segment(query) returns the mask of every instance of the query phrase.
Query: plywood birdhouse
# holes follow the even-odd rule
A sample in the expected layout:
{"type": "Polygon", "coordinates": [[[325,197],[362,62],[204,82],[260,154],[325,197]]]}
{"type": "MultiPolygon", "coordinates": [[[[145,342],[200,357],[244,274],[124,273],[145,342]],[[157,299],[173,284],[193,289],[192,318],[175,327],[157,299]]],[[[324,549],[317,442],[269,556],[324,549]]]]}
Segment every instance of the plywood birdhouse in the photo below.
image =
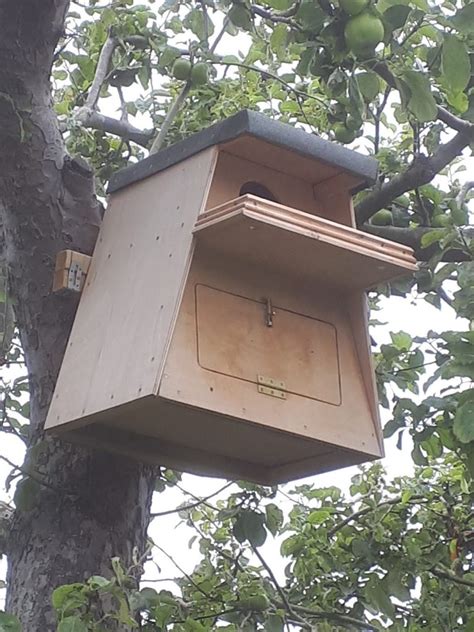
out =
{"type": "Polygon", "coordinates": [[[47,429],[70,440],[96,446],[185,471],[272,484],[381,457],[383,448],[368,334],[366,289],[416,270],[411,249],[359,231],[355,226],[351,194],[375,181],[377,166],[375,160],[246,110],[116,174],[111,180],[109,204],[88,273],[47,420],[47,429]]]}

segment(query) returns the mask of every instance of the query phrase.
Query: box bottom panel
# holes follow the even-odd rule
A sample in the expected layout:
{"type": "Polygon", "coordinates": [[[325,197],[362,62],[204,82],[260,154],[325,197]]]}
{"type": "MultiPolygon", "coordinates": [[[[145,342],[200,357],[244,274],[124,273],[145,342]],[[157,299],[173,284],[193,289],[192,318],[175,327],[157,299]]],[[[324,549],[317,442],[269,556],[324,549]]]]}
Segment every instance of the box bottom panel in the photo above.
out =
{"type": "Polygon", "coordinates": [[[125,455],[143,462],[164,466],[200,475],[247,480],[263,484],[276,484],[372,460],[380,456],[353,451],[323,442],[233,419],[162,400],[152,398],[144,401],[140,411],[120,407],[114,416],[110,415],[87,425],[63,427],[60,434],[66,440],[125,455]]]}

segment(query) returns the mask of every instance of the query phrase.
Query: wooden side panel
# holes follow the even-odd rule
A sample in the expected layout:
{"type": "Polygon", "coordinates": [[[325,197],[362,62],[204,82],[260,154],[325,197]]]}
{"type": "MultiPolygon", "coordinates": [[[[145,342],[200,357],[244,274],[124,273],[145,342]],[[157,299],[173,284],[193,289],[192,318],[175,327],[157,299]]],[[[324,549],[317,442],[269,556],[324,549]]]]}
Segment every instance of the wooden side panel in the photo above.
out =
{"type": "Polygon", "coordinates": [[[361,374],[364,382],[368,400],[370,404],[375,432],[378,438],[381,454],[384,455],[383,436],[379,412],[378,399],[369,333],[368,320],[368,302],[365,293],[354,293],[347,296],[347,313],[351,323],[353,338],[355,342],[359,361],[361,374]]]}
{"type": "Polygon", "coordinates": [[[313,192],[312,182],[287,173],[283,163],[281,171],[269,168],[260,164],[221,151],[218,157],[215,174],[210,191],[206,207],[208,209],[238,197],[242,186],[249,182],[256,182],[266,187],[274,196],[279,203],[313,214],[322,214],[322,207],[316,202],[313,192]]]}
{"type": "MultiPolygon", "coordinates": [[[[292,278],[250,265],[241,260],[216,258],[215,254],[199,247],[195,253],[173,338],[163,374],[159,393],[160,397],[222,415],[222,424],[226,423],[225,416],[235,417],[267,428],[285,432],[375,456],[380,455],[380,447],[372,416],[373,404],[368,396],[360,369],[360,364],[351,326],[345,306],[344,297],[335,293],[333,288],[312,283],[295,282],[292,278]],[[198,363],[195,288],[200,283],[235,293],[257,301],[263,296],[271,297],[273,303],[292,311],[299,312],[332,324],[337,332],[341,401],[339,406],[289,393],[286,399],[280,399],[260,393],[256,384],[202,368],[198,363]]],[[[286,461],[290,463],[302,455],[292,455],[289,446],[286,461]]],[[[246,446],[233,444],[236,454],[245,450],[246,446]]],[[[260,373],[260,367],[255,365],[255,374],[260,373]]]]}
{"type": "Polygon", "coordinates": [[[354,185],[353,181],[353,177],[345,173],[341,173],[318,184],[314,184],[314,195],[318,205],[322,208],[321,216],[336,222],[349,226],[356,227],[352,198],[350,192],[354,185]]]}
{"type": "Polygon", "coordinates": [[[192,252],[192,228],[205,201],[215,163],[216,150],[211,148],[154,176],[126,188],[113,195],[103,223],[59,377],[47,422],[49,428],[141,398],[154,392],[165,355],[192,252]]]}

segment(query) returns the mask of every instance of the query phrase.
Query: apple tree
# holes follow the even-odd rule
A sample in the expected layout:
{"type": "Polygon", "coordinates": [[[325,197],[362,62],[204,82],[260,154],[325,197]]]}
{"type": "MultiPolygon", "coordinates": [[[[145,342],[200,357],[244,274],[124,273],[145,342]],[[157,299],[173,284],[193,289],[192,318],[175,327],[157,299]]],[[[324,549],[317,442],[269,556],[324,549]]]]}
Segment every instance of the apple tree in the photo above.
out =
{"type": "Polygon", "coordinates": [[[162,0],[0,0],[0,203],[2,234],[2,410],[0,431],[25,447],[23,464],[2,449],[0,458],[13,468],[6,485],[15,485],[14,503],[0,505],[0,551],[8,560],[6,612],[0,615],[0,630],[36,632],[102,630],[208,630],[224,625],[230,630],[280,629],[335,630],[473,630],[472,481],[474,474],[474,283],[473,238],[469,202],[474,184],[468,173],[474,138],[474,5],[466,0],[162,0]],[[249,108],[378,157],[381,177],[371,190],[359,193],[354,203],[360,229],[413,247],[421,266],[414,276],[370,294],[374,317],[380,301],[393,296],[409,296],[458,318],[456,330],[430,331],[422,338],[411,336],[405,324],[374,350],[381,405],[391,412],[384,433],[396,436],[401,449],[410,450],[417,469],[412,478],[389,481],[378,464],[357,475],[349,491],[297,484],[290,494],[292,509],[281,512],[281,491],[241,483],[217,503],[192,501],[182,511],[203,557],[194,572],[179,579],[180,594],[137,588],[143,564],[153,548],[147,539],[153,491],[176,484],[179,476],[116,456],[72,446],[44,435],[43,426],[78,300],[51,294],[51,283],[56,253],[66,247],[91,254],[105,208],[104,188],[111,172],[244,108],[249,108]],[[286,570],[283,581],[260,550],[269,533],[279,537],[286,570]],[[25,376],[18,372],[24,357],[25,376]]]}

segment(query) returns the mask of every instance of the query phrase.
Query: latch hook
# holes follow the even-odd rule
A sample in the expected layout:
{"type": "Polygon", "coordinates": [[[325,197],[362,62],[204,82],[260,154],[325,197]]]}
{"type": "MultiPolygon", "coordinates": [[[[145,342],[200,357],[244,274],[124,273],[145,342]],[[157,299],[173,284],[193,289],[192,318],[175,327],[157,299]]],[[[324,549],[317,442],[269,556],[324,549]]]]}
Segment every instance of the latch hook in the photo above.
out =
{"type": "Polygon", "coordinates": [[[263,300],[265,304],[265,320],[266,324],[269,328],[273,326],[273,318],[275,314],[275,312],[273,308],[272,302],[270,298],[264,298],[263,300]]]}

